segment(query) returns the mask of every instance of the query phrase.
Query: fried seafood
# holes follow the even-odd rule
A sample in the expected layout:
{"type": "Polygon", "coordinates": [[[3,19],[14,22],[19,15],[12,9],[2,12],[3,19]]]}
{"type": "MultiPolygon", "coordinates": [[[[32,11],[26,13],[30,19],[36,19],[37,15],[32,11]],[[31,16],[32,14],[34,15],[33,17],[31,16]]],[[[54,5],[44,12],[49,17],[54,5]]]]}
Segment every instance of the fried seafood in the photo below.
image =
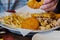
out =
{"type": "Polygon", "coordinates": [[[60,14],[56,14],[56,19],[59,19],[60,18],[60,14]]]}
{"type": "Polygon", "coordinates": [[[39,29],[41,30],[45,30],[50,29],[57,26],[60,26],[58,22],[57,22],[60,17],[60,14],[56,14],[52,12],[45,12],[47,13],[37,14],[36,13],[31,15],[31,16],[36,18],[39,22],[39,29]]]}
{"type": "Polygon", "coordinates": [[[28,29],[37,30],[39,26],[39,21],[38,23],[37,19],[36,19],[32,17],[30,18],[25,19],[25,21],[23,21],[21,27],[22,25],[22,28],[28,29]]]}
{"type": "MultiPolygon", "coordinates": [[[[60,18],[60,14],[56,14],[52,12],[40,13],[40,14],[38,13],[38,14],[37,13],[34,13],[34,14],[28,14],[26,15],[26,14],[25,15],[22,15],[20,14],[20,15],[17,15],[17,14],[12,14],[12,15],[6,16],[2,18],[4,24],[8,24],[8,25],[11,25],[13,28],[24,28],[24,29],[30,29],[30,30],[47,30],[56,27],[56,26],[60,26],[60,19],[59,19],[60,18]],[[14,26],[14,27],[13,27],[14,26]]],[[[1,21],[1,18],[0,21],[1,21]]]]}
{"type": "Polygon", "coordinates": [[[40,8],[41,5],[43,4],[44,0],[28,0],[27,5],[30,7],[35,9],[40,8]]]}
{"type": "Polygon", "coordinates": [[[33,17],[39,17],[50,18],[54,18],[55,17],[55,13],[51,12],[45,12],[47,13],[43,13],[37,14],[37,13],[30,15],[33,17]]]}

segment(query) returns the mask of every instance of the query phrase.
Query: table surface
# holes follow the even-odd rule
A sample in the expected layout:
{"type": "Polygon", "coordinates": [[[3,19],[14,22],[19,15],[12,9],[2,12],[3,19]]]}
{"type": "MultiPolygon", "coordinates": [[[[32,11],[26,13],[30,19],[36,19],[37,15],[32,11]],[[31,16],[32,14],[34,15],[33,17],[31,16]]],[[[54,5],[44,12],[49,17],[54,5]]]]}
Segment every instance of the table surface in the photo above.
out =
{"type": "MultiPolygon", "coordinates": [[[[15,40],[32,40],[32,36],[28,36],[22,37],[24,36],[13,33],[9,32],[7,29],[1,28],[0,29],[1,30],[7,32],[5,34],[0,34],[0,38],[2,35],[4,36],[4,35],[8,36],[6,35],[12,35],[13,36],[15,40]]],[[[59,27],[58,29],[55,29],[59,31],[60,29],[59,27]]]]}
{"type": "Polygon", "coordinates": [[[31,40],[32,38],[32,36],[28,36],[22,37],[24,36],[13,33],[9,32],[8,30],[3,28],[2,30],[0,27],[0,33],[1,31],[1,30],[7,32],[4,34],[0,34],[0,38],[2,38],[2,36],[7,35],[5,36],[9,35],[13,36],[15,40],[31,40]]]}

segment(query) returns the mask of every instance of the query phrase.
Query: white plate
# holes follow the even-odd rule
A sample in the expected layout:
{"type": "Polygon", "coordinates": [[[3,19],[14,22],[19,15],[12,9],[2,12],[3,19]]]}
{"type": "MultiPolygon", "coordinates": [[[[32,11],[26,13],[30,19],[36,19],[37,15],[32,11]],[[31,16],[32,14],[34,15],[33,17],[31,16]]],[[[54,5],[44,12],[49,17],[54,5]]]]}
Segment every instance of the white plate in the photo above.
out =
{"type": "Polygon", "coordinates": [[[60,31],[53,31],[53,32],[42,34],[35,34],[32,38],[32,40],[60,40],[60,31]]]}
{"type": "MultiPolygon", "coordinates": [[[[1,26],[9,30],[14,33],[23,34],[24,36],[31,32],[36,33],[36,32],[40,32],[41,33],[42,32],[51,31],[58,28],[60,27],[56,27],[48,30],[35,30],[37,31],[33,30],[29,30],[20,28],[15,29],[7,27],[9,26],[5,26],[1,24],[0,25],[1,26]]],[[[24,16],[24,13],[44,13],[46,11],[39,9],[32,9],[27,6],[25,6],[19,9],[15,10],[18,14],[23,13],[24,16]]],[[[2,14],[1,17],[12,14],[10,12],[10,14],[6,12],[3,14],[2,12],[3,16],[2,14]]]]}

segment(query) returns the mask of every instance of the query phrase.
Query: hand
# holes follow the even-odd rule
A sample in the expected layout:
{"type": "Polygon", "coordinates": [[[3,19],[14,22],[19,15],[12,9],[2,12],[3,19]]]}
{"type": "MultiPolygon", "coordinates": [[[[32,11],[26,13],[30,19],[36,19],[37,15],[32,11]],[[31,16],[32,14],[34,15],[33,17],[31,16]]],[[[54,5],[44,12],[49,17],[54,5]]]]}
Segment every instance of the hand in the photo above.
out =
{"type": "Polygon", "coordinates": [[[57,1],[59,0],[44,0],[44,2],[42,6],[40,8],[46,11],[53,11],[56,7],[58,2],[57,1]]]}

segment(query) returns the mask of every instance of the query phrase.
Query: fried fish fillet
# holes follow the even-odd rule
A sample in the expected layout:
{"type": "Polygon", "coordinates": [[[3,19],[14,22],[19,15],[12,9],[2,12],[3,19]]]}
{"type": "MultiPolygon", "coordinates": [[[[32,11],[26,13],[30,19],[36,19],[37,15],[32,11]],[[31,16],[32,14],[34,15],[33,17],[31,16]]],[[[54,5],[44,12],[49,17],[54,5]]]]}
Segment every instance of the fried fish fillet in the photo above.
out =
{"type": "Polygon", "coordinates": [[[31,17],[32,18],[27,18],[26,20],[22,22],[21,27],[22,25],[22,28],[26,29],[37,30],[39,26],[39,23],[35,18],[31,17]]]}
{"type": "Polygon", "coordinates": [[[60,18],[60,14],[56,14],[56,19],[60,18]]]}

